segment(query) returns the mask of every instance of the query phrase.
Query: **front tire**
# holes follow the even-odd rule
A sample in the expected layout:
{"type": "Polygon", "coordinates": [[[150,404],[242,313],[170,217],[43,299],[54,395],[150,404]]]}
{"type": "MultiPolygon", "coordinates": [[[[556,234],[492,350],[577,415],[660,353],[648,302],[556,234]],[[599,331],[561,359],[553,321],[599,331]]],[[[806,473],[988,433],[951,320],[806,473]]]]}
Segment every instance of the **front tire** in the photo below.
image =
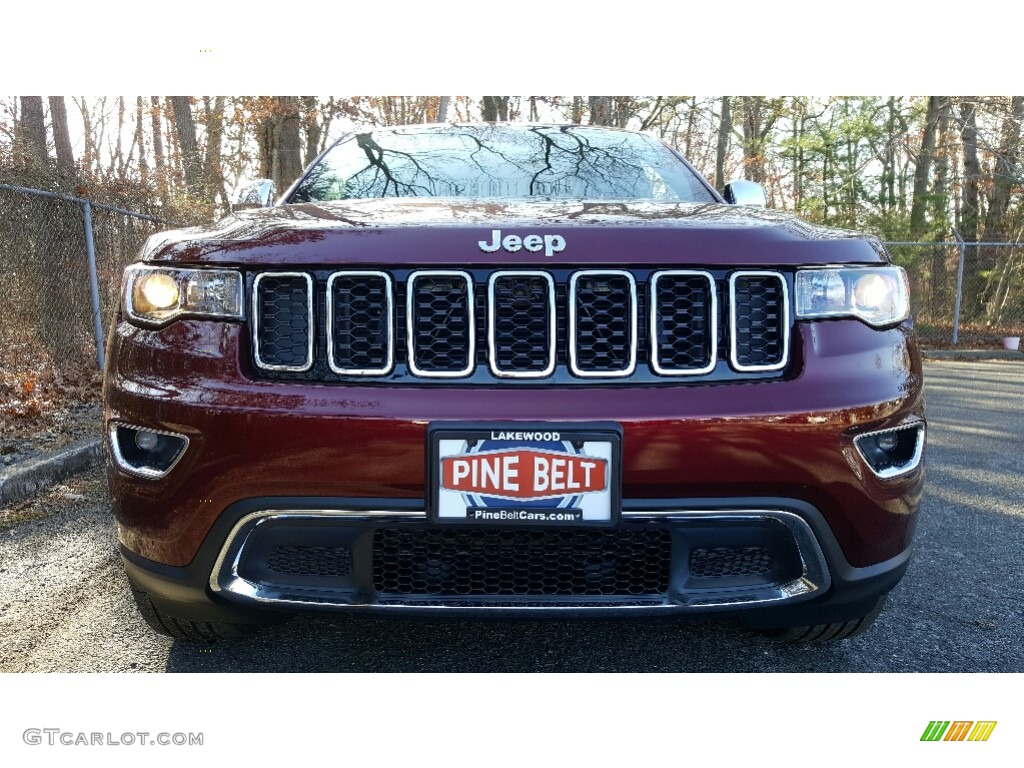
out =
{"type": "Polygon", "coordinates": [[[779,628],[758,628],[758,631],[780,642],[791,643],[828,643],[847,639],[864,633],[874,622],[883,609],[888,595],[883,595],[876,602],[871,609],[861,616],[846,621],[779,628]]]}
{"type": "Polygon", "coordinates": [[[156,633],[177,639],[204,641],[211,641],[238,638],[251,635],[259,629],[260,624],[242,624],[219,622],[194,621],[174,617],[159,609],[154,603],[147,592],[137,589],[133,586],[131,590],[140,614],[145,621],[156,633]]]}

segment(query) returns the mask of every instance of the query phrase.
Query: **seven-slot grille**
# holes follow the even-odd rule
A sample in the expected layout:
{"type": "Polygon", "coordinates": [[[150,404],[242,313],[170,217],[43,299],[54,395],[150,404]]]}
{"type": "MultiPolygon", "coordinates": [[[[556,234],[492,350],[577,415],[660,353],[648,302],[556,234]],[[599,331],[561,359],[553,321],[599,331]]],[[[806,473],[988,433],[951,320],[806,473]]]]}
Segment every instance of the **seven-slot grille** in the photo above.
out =
{"type": "Polygon", "coordinates": [[[254,357],[257,369],[315,379],[403,376],[440,379],[479,378],[480,368],[496,379],[544,379],[556,374],[581,381],[633,377],[659,378],[779,372],[788,364],[790,315],[787,281],[781,272],[748,270],[717,274],[701,270],[630,271],[619,269],[560,270],[557,275],[541,270],[501,270],[475,275],[467,271],[439,269],[391,273],[372,270],[348,270],[329,273],[268,272],[256,275],[252,289],[254,357]]]}

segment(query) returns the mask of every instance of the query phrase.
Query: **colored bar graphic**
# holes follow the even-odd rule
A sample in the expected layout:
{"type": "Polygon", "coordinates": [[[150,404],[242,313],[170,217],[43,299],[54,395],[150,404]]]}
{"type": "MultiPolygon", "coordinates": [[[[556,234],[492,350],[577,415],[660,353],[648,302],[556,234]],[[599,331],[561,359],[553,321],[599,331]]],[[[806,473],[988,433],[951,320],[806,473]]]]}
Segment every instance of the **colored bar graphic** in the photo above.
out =
{"type": "Polygon", "coordinates": [[[930,721],[921,737],[920,741],[987,741],[995,728],[997,721],[935,721],[930,721]]]}
{"type": "Polygon", "coordinates": [[[967,736],[974,721],[954,721],[945,736],[944,741],[963,741],[967,736]]]}
{"type": "Polygon", "coordinates": [[[951,721],[930,721],[920,740],[923,741],[940,741],[951,721]]]}
{"type": "Polygon", "coordinates": [[[987,741],[998,721],[978,721],[968,737],[969,741],[987,741]]]}

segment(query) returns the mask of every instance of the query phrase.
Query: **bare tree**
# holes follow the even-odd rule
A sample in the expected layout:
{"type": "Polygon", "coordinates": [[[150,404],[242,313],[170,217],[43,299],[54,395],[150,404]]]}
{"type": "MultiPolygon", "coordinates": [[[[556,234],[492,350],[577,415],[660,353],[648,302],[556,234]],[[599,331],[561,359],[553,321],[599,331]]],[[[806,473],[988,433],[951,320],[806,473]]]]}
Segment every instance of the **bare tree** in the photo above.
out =
{"type": "Polygon", "coordinates": [[[308,167],[319,153],[321,130],[319,119],[320,115],[317,105],[317,100],[315,96],[302,96],[302,126],[306,137],[303,165],[308,167]]]}
{"type": "Polygon", "coordinates": [[[613,124],[614,117],[611,104],[613,97],[605,96],[590,96],[588,100],[590,114],[589,121],[591,124],[604,126],[613,124]]]}
{"type": "Polygon", "coordinates": [[[481,108],[482,120],[486,122],[505,121],[509,119],[508,114],[509,96],[484,96],[482,99],[481,108]]]}
{"type": "Polygon", "coordinates": [[[283,192],[302,172],[302,149],[300,135],[301,121],[299,97],[291,96],[262,97],[261,104],[263,115],[257,130],[257,141],[259,146],[261,175],[273,180],[279,192],[283,192]]]}
{"type": "Polygon", "coordinates": [[[188,193],[197,196],[202,195],[202,163],[197,144],[195,125],[193,120],[189,96],[170,96],[170,100],[173,108],[176,133],[185,180],[185,186],[188,193]]]}
{"type": "Polygon", "coordinates": [[[928,185],[935,148],[940,107],[943,97],[929,96],[927,110],[920,149],[915,170],[913,194],[910,221],[910,232],[911,240],[916,240],[924,236],[926,228],[926,215],[928,208],[928,185]]]}
{"type": "Polygon", "coordinates": [[[718,135],[715,171],[715,184],[719,191],[725,190],[725,167],[730,137],[732,130],[732,124],[730,96],[723,96],[721,100],[721,114],[718,135]]]}
{"type": "Polygon", "coordinates": [[[46,167],[48,160],[47,145],[42,97],[38,96],[20,96],[22,114],[20,135],[26,158],[40,167],[46,167]]]}
{"type": "Polygon", "coordinates": [[[218,194],[226,207],[230,203],[222,170],[221,151],[223,140],[223,132],[225,105],[225,96],[218,96],[212,99],[206,95],[203,100],[206,128],[204,164],[204,174],[208,193],[211,198],[218,194]]]}
{"type": "Polygon", "coordinates": [[[65,101],[63,96],[50,96],[48,99],[50,108],[51,120],[51,129],[53,134],[58,166],[65,171],[74,168],[74,157],[70,137],[65,101]]]}
{"type": "Polygon", "coordinates": [[[135,139],[138,145],[140,178],[144,186],[147,182],[149,177],[149,169],[146,156],[143,115],[145,108],[144,102],[142,96],[136,96],[136,130],[135,139]]]}

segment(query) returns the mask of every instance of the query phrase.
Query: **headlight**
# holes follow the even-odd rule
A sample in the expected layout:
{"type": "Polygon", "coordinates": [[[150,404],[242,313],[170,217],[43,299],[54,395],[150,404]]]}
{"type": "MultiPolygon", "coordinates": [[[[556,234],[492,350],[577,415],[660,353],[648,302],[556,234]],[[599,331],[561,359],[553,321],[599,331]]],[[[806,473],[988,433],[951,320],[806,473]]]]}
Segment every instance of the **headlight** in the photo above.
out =
{"type": "Polygon", "coordinates": [[[137,264],[126,268],[123,292],[123,305],[129,318],[144,325],[162,325],[184,316],[232,319],[243,319],[242,277],[239,272],[229,270],[168,268],[137,264]]]}
{"type": "Polygon", "coordinates": [[[878,267],[829,268],[801,270],[796,273],[796,313],[798,318],[856,317],[875,328],[899,322],[909,317],[909,293],[906,273],[901,267],[878,267]]]}

